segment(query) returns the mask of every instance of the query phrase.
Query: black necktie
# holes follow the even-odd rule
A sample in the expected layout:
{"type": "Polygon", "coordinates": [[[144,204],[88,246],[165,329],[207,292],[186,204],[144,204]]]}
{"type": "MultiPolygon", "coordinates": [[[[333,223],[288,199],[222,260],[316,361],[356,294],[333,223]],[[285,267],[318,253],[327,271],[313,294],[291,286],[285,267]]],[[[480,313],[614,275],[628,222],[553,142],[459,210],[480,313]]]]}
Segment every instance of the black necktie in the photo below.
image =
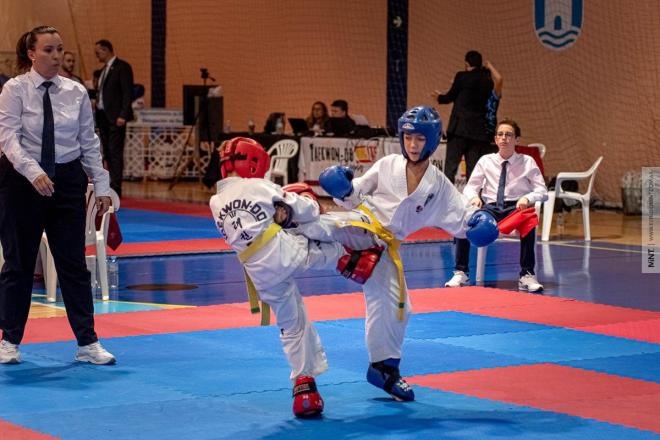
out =
{"type": "Polygon", "coordinates": [[[504,194],[506,182],[506,173],[507,169],[508,161],[504,161],[502,164],[502,170],[500,176],[497,194],[497,208],[504,208],[504,194]]]}
{"type": "Polygon", "coordinates": [[[98,89],[99,93],[103,93],[102,92],[107,75],[108,66],[106,65],[105,65],[101,73],[99,80],[98,89]]]}
{"type": "Polygon", "coordinates": [[[43,96],[43,124],[42,139],[41,162],[41,167],[51,179],[55,173],[55,150],[54,127],[54,121],[52,107],[48,89],[54,84],[50,81],[46,81],[42,83],[45,89],[43,96]]]}

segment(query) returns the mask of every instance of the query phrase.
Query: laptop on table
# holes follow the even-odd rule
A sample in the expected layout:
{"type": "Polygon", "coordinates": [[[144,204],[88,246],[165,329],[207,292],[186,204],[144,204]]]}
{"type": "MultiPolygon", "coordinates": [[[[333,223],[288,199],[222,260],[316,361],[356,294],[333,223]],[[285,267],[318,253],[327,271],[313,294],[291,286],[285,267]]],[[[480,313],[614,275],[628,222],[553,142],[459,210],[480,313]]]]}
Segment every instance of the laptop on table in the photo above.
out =
{"type": "Polygon", "coordinates": [[[301,118],[288,118],[288,121],[291,127],[294,134],[298,136],[304,135],[311,131],[308,127],[306,121],[301,118]]]}

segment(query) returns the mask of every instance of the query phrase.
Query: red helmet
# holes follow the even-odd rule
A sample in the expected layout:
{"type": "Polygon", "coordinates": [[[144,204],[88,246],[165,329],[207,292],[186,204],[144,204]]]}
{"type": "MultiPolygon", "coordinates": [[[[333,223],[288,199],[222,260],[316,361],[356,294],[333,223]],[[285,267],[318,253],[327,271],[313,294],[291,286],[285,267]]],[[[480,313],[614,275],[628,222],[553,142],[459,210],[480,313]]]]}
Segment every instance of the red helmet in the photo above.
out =
{"type": "Polygon", "coordinates": [[[263,178],[270,165],[270,158],[268,154],[258,142],[250,138],[236,137],[223,143],[220,153],[220,165],[222,177],[225,178],[230,172],[235,171],[240,177],[247,178],[263,178]]]}

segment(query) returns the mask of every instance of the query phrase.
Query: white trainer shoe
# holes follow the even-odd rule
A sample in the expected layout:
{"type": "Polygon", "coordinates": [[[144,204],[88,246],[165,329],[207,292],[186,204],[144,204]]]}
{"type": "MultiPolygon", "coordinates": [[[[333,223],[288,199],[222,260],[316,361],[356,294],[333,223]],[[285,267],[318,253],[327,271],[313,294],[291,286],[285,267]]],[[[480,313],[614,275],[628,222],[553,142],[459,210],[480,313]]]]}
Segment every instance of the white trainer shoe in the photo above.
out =
{"type": "Polygon", "coordinates": [[[526,274],[519,279],[519,290],[524,291],[533,292],[537,292],[543,290],[543,285],[539,283],[535,276],[531,274],[526,274]]]}
{"type": "Polygon", "coordinates": [[[0,343],[0,364],[13,364],[20,363],[20,353],[19,346],[11,343],[3,339],[0,343]]]}
{"type": "Polygon", "coordinates": [[[80,362],[87,362],[99,365],[105,365],[114,364],[116,361],[115,357],[110,353],[97,341],[91,344],[84,346],[79,346],[74,359],[80,362]]]}
{"type": "Polygon", "coordinates": [[[445,283],[445,287],[461,287],[467,285],[469,282],[469,278],[465,272],[457,270],[455,270],[453,277],[449,281],[445,283]]]}

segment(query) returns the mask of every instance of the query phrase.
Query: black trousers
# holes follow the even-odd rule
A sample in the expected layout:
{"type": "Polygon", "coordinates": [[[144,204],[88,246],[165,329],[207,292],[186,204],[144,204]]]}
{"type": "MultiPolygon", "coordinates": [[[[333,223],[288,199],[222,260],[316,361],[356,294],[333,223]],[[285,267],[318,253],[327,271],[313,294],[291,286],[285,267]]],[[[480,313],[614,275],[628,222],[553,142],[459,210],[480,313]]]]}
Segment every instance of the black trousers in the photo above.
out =
{"type": "Polygon", "coordinates": [[[448,139],[444,172],[447,178],[453,183],[462,157],[465,156],[466,164],[466,176],[468,181],[477,162],[482,155],[492,152],[491,143],[466,138],[461,136],[451,135],[448,139]]]}
{"type": "Polygon", "coordinates": [[[104,161],[106,162],[110,177],[110,187],[121,197],[121,190],[123,178],[124,158],[124,144],[126,133],[126,126],[118,127],[114,121],[110,121],[106,113],[102,110],[96,109],[96,123],[99,130],[102,147],[104,161]]]}
{"type": "Polygon", "coordinates": [[[28,180],[16,171],[5,156],[0,161],[0,241],[4,253],[5,263],[0,274],[0,324],[4,339],[14,344],[19,344],[23,337],[30,307],[35,264],[42,234],[45,229],[53,257],[69,322],[79,345],[85,345],[98,341],[94,328],[93,302],[90,279],[85,260],[85,234],[87,177],[79,160],[56,165],[54,180],[55,193],[50,198],[39,195],[28,180]]]}
{"type": "MultiPolygon", "coordinates": [[[[521,277],[526,274],[530,274],[534,275],[535,261],[535,249],[536,227],[520,240],[520,264],[521,268],[520,275],[521,277]]],[[[470,243],[468,239],[455,239],[456,251],[456,261],[455,270],[459,270],[469,274],[469,265],[470,243]]],[[[497,208],[496,204],[486,204],[482,208],[492,214],[498,222],[513,212],[516,208],[516,201],[505,202],[504,209],[497,208]]]]}

